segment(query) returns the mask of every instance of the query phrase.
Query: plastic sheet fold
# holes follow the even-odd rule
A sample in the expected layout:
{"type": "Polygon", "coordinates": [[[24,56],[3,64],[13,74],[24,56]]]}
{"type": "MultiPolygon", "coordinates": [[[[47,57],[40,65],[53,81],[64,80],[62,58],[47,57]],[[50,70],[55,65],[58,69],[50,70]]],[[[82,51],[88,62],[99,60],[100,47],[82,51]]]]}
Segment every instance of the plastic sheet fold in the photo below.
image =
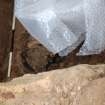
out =
{"type": "Polygon", "coordinates": [[[87,55],[98,54],[102,52],[105,48],[105,0],[84,0],[84,10],[85,15],[86,19],[85,17],[86,25],[86,39],[84,44],[79,53],[79,55],[87,55]]]}
{"type": "Polygon", "coordinates": [[[102,52],[105,48],[105,0],[15,0],[15,15],[33,37],[35,38],[41,43],[50,51],[54,53],[54,54],[59,53],[60,56],[65,56],[69,53],[73,51],[75,49],[85,40],[85,41],[78,55],[87,55],[98,54],[102,52]]]}
{"type": "Polygon", "coordinates": [[[84,29],[85,24],[85,20],[83,10],[82,1],[80,4],[79,0],[73,0],[75,1],[69,0],[16,0],[16,5],[15,14],[16,16],[28,31],[31,35],[43,44],[47,49],[55,54],[60,52],[63,54],[60,55],[64,56],[65,54],[70,52],[76,48],[81,41],[78,41],[79,38],[82,37],[81,33],[85,32],[85,27],[84,29]],[[69,48],[69,51],[67,51],[64,49],[66,49],[69,48]],[[75,45],[75,46],[72,45],[76,44],[75,45]]]}

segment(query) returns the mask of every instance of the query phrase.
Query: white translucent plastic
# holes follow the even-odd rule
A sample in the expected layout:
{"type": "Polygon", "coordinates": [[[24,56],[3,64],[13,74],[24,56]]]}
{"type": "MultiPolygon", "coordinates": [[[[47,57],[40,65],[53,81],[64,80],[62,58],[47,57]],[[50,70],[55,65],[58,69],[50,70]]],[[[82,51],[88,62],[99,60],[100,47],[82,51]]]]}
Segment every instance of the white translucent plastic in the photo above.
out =
{"type": "Polygon", "coordinates": [[[32,36],[38,40],[50,51],[54,53],[58,53],[63,51],[64,52],[60,54],[62,55],[66,55],[65,54],[70,52],[74,50],[84,39],[83,35],[80,35],[85,32],[85,18],[83,8],[83,2],[79,0],[16,0],[16,5],[15,14],[16,16],[28,31],[32,36]],[[67,49],[69,50],[64,50],[67,49]],[[82,40],[79,40],[80,39],[82,40]]]}
{"type": "Polygon", "coordinates": [[[105,48],[105,0],[84,0],[84,8],[86,20],[86,30],[87,28],[86,35],[86,40],[84,44],[79,53],[79,55],[87,55],[98,54],[102,52],[105,48]]]}
{"type": "Polygon", "coordinates": [[[59,53],[60,56],[67,56],[68,54],[68,53],[72,52],[76,47],[77,49],[78,44],[79,46],[80,44],[85,38],[84,34],[86,31],[85,18],[84,9],[83,0],[79,1],[81,0],[58,0],[58,1],[55,5],[55,10],[57,15],[64,23],[65,24],[66,24],[69,29],[75,34],[78,40],[78,41],[73,44],[72,45],[72,46],[67,47],[67,48],[60,52],[59,53]]]}
{"type": "Polygon", "coordinates": [[[77,35],[77,37],[81,37],[79,35],[84,33],[85,31],[86,33],[85,20],[85,16],[84,11],[83,0],[58,0],[58,1],[55,5],[55,10],[57,15],[67,26],[73,33],[77,35]]]}

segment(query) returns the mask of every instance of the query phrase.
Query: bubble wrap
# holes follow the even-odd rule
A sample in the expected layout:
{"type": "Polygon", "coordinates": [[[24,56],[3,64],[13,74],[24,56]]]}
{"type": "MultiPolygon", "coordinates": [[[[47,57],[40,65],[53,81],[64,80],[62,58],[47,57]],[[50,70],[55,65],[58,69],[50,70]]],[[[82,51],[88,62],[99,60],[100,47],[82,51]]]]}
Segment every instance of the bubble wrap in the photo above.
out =
{"type": "Polygon", "coordinates": [[[65,56],[69,55],[67,54],[71,52],[76,48],[78,47],[76,46],[79,46],[82,41],[83,43],[83,41],[85,38],[84,34],[82,34],[86,32],[85,17],[84,10],[83,1],[81,0],[82,1],[78,0],[71,0],[73,1],[69,0],[64,1],[66,0],[58,0],[58,1],[55,6],[55,10],[57,15],[67,26],[76,36],[78,39],[78,41],[76,43],[72,44],[72,46],[67,47],[67,48],[60,52],[59,53],[60,56],[65,56]],[[62,9],[63,8],[65,9],[62,9]]]}
{"type": "Polygon", "coordinates": [[[80,34],[85,32],[85,20],[83,8],[83,2],[80,2],[80,0],[40,0],[16,0],[15,6],[16,4],[15,13],[16,16],[24,26],[32,36],[38,40],[50,51],[54,53],[54,54],[57,53],[61,52],[61,55],[65,55],[65,54],[70,52],[73,50],[84,40],[83,35],[80,34]],[[83,40],[78,40],[81,39],[83,40]],[[62,52],[63,50],[63,54],[62,52]]]}
{"type": "Polygon", "coordinates": [[[85,55],[98,54],[104,50],[105,48],[105,0],[84,0],[84,8],[86,20],[86,40],[84,44],[79,53],[79,55],[85,55]]]}
{"type": "Polygon", "coordinates": [[[86,32],[85,21],[85,16],[84,11],[83,0],[58,0],[58,1],[55,6],[55,10],[57,15],[67,26],[71,31],[79,37],[80,37],[79,35],[85,32],[86,32]]]}

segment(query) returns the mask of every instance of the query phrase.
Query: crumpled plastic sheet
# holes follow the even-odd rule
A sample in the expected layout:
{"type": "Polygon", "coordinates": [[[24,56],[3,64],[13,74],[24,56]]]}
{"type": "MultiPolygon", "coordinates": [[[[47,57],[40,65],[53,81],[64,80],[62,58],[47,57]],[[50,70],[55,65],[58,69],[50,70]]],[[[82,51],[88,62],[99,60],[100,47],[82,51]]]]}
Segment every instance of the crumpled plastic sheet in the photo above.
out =
{"type": "Polygon", "coordinates": [[[80,4],[79,0],[39,0],[16,0],[15,6],[16,4],[15,13],[16,16],[24,26],[32,36],[41,42],[47,49],[55,54],[60,52],[60,56],[61,54],[63,56],[72,51],[84,40],[83,38],[84,36],[80,34],[84,32],[85,32],[85,21],[83,8],[82,1],[80,4]],[[81,38],[83,40],[78,40],[81,38]],[[76,46],[73,46],[74,45],[76,46]]]}
{"type": "Polygon", "coordinates": [[[84,44],[79,53],[79,55],[87,55],[98,54],[102,52],[105,48],[105,0],[84,0],[84,8],[86,20],[86,39],[84,44]]]}
{"type": "Polygon", "coordinates": [[[105,0],[15,0],[15,6],[16,6],[15,10],[15,14],[16,16],[28,31],[29,33],[41,43],[50,51],[54,53],[54,54],[59,53],[60,56],[65,56],[69,53],[73,51],[75,49],[85,40],[84,44],[80,50],[80,51],[78,55],[86,55],[97,54],[101,52],[101,51],[105,49],[105,27],[104,23],[105,19],[105,0]],[[84,33],[86,33],[86,37],[85,35],[84,33]]]}

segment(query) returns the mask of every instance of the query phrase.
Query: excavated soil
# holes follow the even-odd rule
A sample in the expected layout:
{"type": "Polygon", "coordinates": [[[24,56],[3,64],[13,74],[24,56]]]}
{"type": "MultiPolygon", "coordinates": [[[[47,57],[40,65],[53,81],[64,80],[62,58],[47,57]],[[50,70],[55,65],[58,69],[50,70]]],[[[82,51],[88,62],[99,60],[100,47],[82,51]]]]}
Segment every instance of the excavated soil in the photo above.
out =
{"type": "Polygon", "coordinates": [[[67,56],[62,58],[57,55],[54,55],[51,53],[41,44],[31,36],[28,33],[18,21],[18,19],[16,23],[15,41],[14,55],[13,62],[11,77],[15,77],[20,76],[26,73],[37,73],[41,72],[48,71],[56,69],[60,69],[69,67],[80,64],[101,64],[105,63],[105,52],[100,53],[102,54],[89,56],[81,57],[76,56],[76,54],[79,50],[79,47],[74,51],[67,56]]]}

